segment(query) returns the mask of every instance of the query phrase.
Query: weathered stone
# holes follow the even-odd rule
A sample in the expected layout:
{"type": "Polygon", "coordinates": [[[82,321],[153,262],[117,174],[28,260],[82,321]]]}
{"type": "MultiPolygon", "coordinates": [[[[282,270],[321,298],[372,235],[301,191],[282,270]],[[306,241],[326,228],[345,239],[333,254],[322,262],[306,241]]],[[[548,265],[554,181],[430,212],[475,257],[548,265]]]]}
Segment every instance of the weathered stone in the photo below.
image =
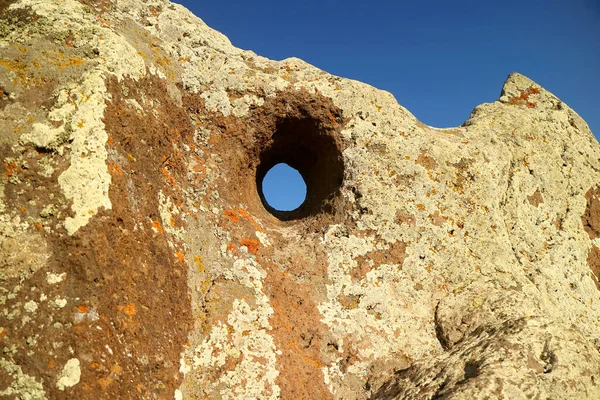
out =
{"type": "Polygon", "coordinates": [[[583,120],[555,96],[519,73],[509,75],[498,101],[478,106],[463,126],[443,130],[422,124],[389,94],[361,83],[336,77],[294,58],[276,62],[236,48],[184,8],[163,0],[76,1],[72,0],[13,0],[0,2],[0,155],[4,169],[0,192],[0,396],[11,398],[328,398],[343,399],[600,398],[600,147],[583,120]],[[298,168],[308,184],[307,202],[289,214],[269,208],[261,192],[262,176],[278,161],[298,168]]]}

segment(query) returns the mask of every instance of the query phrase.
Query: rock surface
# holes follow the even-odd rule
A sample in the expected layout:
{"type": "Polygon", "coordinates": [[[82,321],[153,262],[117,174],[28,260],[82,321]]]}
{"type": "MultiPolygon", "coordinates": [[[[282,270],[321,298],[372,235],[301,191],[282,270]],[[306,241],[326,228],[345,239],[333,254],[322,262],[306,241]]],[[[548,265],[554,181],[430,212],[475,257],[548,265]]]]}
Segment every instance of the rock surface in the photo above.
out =
{"type": "Polygon", "coordinates": [[[296,58],[276,62],[239,49],[184,8],[162,0],[0,0],[0,155],[3,165],[0,200],[0,398],[291,399],[485,399],[600,399],[600,146],[583,120],[559,99],[523,75],[510,74],[498,101],[478,106],[463,126],[442,130],[422,124],[388,93],[355,81],[334,77],[296,58]],[[264,202],[259,185],[268,168],[282,160],[301,171],[308,185],[308,199],[296,212],[283,213],[270,209],[264,202]]]}

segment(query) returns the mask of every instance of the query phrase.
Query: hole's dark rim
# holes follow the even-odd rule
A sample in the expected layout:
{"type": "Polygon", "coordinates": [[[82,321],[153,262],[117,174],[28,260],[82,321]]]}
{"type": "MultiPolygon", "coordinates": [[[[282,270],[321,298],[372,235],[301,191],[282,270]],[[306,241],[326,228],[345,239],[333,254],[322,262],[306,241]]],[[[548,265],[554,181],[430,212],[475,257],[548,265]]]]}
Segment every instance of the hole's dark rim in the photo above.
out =
{"type": "Polygon", "coordinates": [[[281,221],[290,221],[333,211],[333,200],[337,195],[344,179],[344,164],[341,149],[341,141],[339,131],[320,118],[302,113],[301,115],[287,116],[277,121],[272,132],[265,132],[268,138],[259,154],[258,164],[255,171],[255,181],[258,194],[264,209],[281,221]],[[263,191],[263,180],[266,174],[271,168],[280,163],[284,163],[299,172],[306,186],[306,195],[303,203],[293,210],[289,211],[278,210],[269,205],[265,198],[263,191]]]}

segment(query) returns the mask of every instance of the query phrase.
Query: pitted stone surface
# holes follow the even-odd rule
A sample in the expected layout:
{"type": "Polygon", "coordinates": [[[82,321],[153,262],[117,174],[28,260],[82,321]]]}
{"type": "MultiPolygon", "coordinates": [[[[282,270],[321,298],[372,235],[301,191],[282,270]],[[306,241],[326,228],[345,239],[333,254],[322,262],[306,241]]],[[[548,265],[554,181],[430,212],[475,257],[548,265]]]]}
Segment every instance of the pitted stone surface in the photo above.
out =
{"type": "Polygon", "coordinates": [[[333,76],[295,58],[275,62],[236,47],[181,6],[162,0],[13,0],[0,2],[0,147],[4,173],[0,183],[0,347],[0,397],[17,398],[173,398],[177,399],[298,398],[349,399],[600,398],[600,147],[584,120],[553,94],[517,72],[509,75],[496,102],[479,105],[461,127],[442,129],[423,125],[388,93],[358,82],[333,76]],[[286,218],[264,208],[256,182],[264,163],[282,159],[297,163],[310,178],[307,208],[286,218]]]}

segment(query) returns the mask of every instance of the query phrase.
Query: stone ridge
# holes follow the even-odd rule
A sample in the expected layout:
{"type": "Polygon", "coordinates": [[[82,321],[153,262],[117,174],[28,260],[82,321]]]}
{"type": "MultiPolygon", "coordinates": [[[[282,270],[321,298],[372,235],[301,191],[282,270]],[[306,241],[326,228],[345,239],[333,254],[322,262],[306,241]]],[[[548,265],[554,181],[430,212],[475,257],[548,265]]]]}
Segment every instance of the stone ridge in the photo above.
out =
{"type": "Polygon", "coordinates": [[[183,7],[164,0],[0,0],[0,156],[4,171],[0,184],[0,398],[155,398],[464,399],[505,398],[600,399],[600,147],[583,119],[551,93],[517,72],[508,77],[496,102],[479,105],[461,127],[442,129],[423,125],[390,94],[356,81],[333,76],[295,58],[275,62],[238,48],[183,7]],[[309,199],[296,213],[284,214],[265,208],[260,191],[261,175],[277,161],[296,165],[307,181],[309,199]]]}

